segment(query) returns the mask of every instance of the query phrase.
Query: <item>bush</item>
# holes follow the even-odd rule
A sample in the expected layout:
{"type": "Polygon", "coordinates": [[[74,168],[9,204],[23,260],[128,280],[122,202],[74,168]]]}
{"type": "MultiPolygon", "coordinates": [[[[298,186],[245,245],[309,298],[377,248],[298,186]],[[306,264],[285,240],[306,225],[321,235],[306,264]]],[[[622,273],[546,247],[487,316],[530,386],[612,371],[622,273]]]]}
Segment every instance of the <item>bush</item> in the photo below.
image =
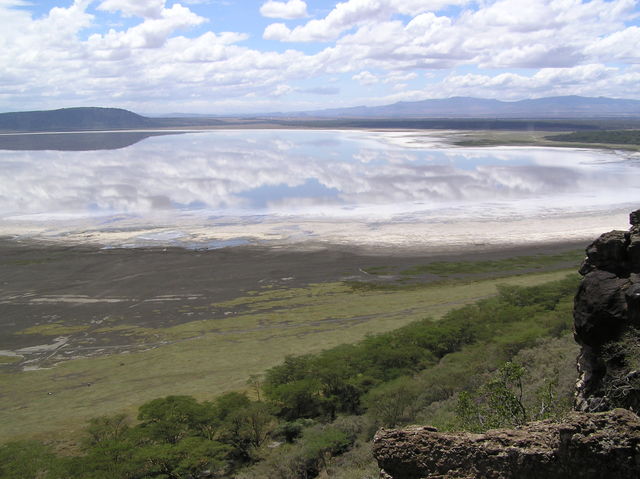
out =
{"type": "MultiPolygon", "coordinates": [[[[413,375],[436,364],[440,359],[471,344],[482,342],[497,343],[502,357],[508,359],[522,349],[533,346],[538,338],[567,331],[571,322],[570,310],[566,307],[577,286],[578,277],[573,275],[562,280],[532,287],[500,286],[498,295],[447,313],[439,322],[426,318],[387,333],[370,336],[355,344],[336,347],[319,354],[285,358],[284,363],[267,371],[263,385],[265,395],[278,409],[278,416],[290,422],[301,417],[331,420],[338,414],[361,414],[366,407],[371,410],[372,400],[363,406],[363,398],[374,388],[403,376],[413,375]]],[[[403,412],[379,411],[374,414],[383,423],[402,421],[403,412]]],[[[387,393],[378,393],[387,400],[393,387],[389,386],[387,393]]]]}

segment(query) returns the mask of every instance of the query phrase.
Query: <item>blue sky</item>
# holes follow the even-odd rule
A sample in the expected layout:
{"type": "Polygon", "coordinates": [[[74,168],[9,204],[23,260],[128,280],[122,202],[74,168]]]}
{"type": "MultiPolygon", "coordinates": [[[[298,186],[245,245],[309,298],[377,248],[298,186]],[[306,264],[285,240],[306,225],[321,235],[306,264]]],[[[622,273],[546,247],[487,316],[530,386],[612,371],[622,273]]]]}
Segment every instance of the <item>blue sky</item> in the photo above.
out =
{"type": "Polygon", "coordinates": [[[373,0],[316,1],[290,0],[0,0],[0,111],[58,108],[72,106],[116,106],[147,114],[182,112],[226,114],[305,110],[379,104],[456,96],[473,96],[511,100],[570,94],[640,99],[640,7],[635,0],[373,0]]]}

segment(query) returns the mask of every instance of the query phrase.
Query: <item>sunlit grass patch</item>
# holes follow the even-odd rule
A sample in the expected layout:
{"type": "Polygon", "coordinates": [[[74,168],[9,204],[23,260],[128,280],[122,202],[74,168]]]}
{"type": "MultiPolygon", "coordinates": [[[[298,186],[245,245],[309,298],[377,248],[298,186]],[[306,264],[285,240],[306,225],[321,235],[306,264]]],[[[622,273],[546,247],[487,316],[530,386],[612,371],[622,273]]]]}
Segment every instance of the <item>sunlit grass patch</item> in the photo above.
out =
{"type": "Polygon", "coordinates": [[[496,260],[474,261],[448,262],[434,262],[424,265],[420,265],[401,271],[400,274],[407,276],[412,276],[426,274],[433,274],[443,276],[510,271],[516,271],[526,269],[538,270],[557,265],[566,269],[567,263],[578,265],[584,257],[584,250],[573,250],[568,252],[552,255],[541,255],[519,256],[496,260]]]}
{"type": "Polygon", "coordinates": [[[50,323],[32,326],[16,333],[17,334],[27,335],[32,334],[51,336],[60,336],[69,335],[85,331],[90,327],[87,325],[70,325],[59,322],[53,322],[55,323],[50,323]]]}
{"type": "Polygon", "coordinates": [[[22,356],[16,355],[4,355],[0,354],[0,365],[5,364],[13,364],[21,361],[22,360],[22,356]]]}

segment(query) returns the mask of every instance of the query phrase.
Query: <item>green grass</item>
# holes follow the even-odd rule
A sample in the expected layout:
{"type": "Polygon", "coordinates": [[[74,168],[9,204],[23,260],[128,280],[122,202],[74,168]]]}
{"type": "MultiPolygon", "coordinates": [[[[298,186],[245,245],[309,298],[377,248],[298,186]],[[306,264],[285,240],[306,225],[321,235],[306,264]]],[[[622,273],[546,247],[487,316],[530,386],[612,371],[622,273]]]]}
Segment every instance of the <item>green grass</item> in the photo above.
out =
{"type": "Polygon", "coordinates": [[[565,142],[592,143],[622,145],[640,145],[640,130],[606,130],[604,131],[581,131],[565,134],[550,136],[545,137],[549,140],[565,142]]]}
{"type": "Polygon", "coordinates": [[[86,331],[90,327],[86,325],[68,325],[58,322],[50,323],[32,326],[17,333],[18,334],[36,334],[50,336],[55,336],[68,335],[86,331]]]}
{"type": "Polygon", "coordinates": [[[13,364],[22,360],[22,356],[10,356],[0,355],[0,365],[5,364],[13,364]]]}
{"type": "Polygon", "coordinates": [[[554,255],[541,255],[519,256],[497,260],[468,262],[470,261],[456,262],[434,262],[424,265],[420,265],[401,271],[400,274],[407,276],[412,276],[426,274],[433,274],[442,276],[480,274],[483,273],[496,272],[515,271],[527,269],[532,270],[540,270],[554,265],[561,264],[566,267],[567,263],[572,264],[579,264],[579,262],[584,256],[584,250],[576,250],[554,255]]]}
{"type": "Polygon", "coordinates": [[[389,331],[426,316],[437,318],[452,309],[494,294],[497,284],[532,285],[563,278],[569,270],[445,284],[428,284],[418,288],[383,292],[371,291],[358,292],[343,283],[324,283],[303,288],[273,289],[251,292],[233,301],[215,304],[216,308],[239,308],[242,313],[155,330],[145,327],[145,334],[156,334],[167,343],[151,350],[64,361],[51,369],[0,373],[0,441],[24,438],[63,438],[75,436],[89,418],[119,412],[133,413],[144,401],[171,394],[187,394],[202,399],[208,399],[225,391],[243,389],[247,378],[281,362],[286,355],[315,352],[345,343],[355,342],[369,334],[389,331]]]}
{"type": "Polygon", "coordinates": [[[638,130],[632,131],[585,131],[559,135],[549,131],[535,131],[531,132],[517,131],[505,131],[488,130],[484,131],[470,131],[458,134],[453,139],[453,145],[464,147],[511,146],[538,146],[580,148],[616,149],[623,149],[635,151],[640,150],[640,143],[638,143],[638,130]]]}

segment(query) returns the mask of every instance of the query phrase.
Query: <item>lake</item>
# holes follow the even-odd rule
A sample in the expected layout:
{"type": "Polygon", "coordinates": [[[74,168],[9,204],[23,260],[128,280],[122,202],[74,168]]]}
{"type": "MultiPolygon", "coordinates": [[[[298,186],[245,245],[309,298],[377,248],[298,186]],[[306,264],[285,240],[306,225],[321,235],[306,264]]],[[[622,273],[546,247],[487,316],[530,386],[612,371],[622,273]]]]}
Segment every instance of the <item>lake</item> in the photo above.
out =
{"type": "Polygon", "coordinates": [[[422,246],[535,242],[590,238],[612,227],[625,228],[628,212],[640,206],[640,157],[633,153],[598,150],[528,147],[460,148],[447,145],[447,133],[289,130],[218,130],[149,136],[139,132],[26,135],[4,135],[0,140],[0,235],[121,246],[172,245],[210,248],[247,243],[282,244],[320,242],[372,245],[422,246]]]}

